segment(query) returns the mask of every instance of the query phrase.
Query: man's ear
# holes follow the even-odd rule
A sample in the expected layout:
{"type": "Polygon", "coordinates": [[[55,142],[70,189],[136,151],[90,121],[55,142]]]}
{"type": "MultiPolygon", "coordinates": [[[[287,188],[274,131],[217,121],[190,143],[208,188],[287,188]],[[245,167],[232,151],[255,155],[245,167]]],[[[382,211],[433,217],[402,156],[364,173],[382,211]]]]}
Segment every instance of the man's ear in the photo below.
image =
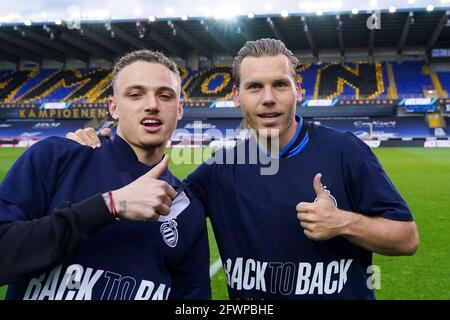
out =
{"type": "Polygon", "coordinates": [[[119,117],[116,103],[114,97],[115,96],[111,96],[108,100],[109,107],[109,111],[111,115],[112,118],[117,121],[119,117]]]}
{"type": "Polygon", "coordinates": [[[235,107],[238,108],[240,107],[239,96],[239,89],[234,85],[232,89],[234,104],[235,107]]]}
{"type": "Polygon", "coordinates": [[[303,99],[303,90],[301,86],[300,81],[297,81],[296,85],[297,93],[297,103],[300,103],[303,99]]]}
{"type": "Polygon", "coordinates": [[[177,116],[177,120],[181,120],[183,116],[184,112],[183,104],[184,104],[183,100],[180,99],[180,100],[177,110],[178,115],[177,116]]]}

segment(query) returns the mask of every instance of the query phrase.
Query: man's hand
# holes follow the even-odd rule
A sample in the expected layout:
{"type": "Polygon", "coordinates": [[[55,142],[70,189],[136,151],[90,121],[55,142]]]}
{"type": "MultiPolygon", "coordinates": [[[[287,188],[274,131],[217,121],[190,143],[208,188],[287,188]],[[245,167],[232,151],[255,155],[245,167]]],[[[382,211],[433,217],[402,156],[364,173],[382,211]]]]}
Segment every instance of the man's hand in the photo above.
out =
{"type": "MultiPolygon", "coordinates": [[[[78,129],[78,130],[74,132],[70,132],[66,134],[66,138],[77,142],[83,145],[90,146],[94,148],[102,146],[100,140],[97,135],[95,130],[92,128],[86,128],[84,129],[78,129]]],[[[107,128],[105,128],[100,131],[100,136],[107,138],[111,137],[111,133],[112,133],[111,129],[107,128]]]]}
{"type": "MultiPolygon", "coordinates": [[[[112,191],[116,211],[120,217],[131,220],[146,221],[156,221],[160,215],[169,215],[172,201],[177,196],[176,191],[167,182],[157,179],[168,168],[169,157],[166,155],[163,160],[148,172],[133,182],[120,189],[112,191]]],[[[108,194],[104,194],[105,202],[109,205],[108,194]]]]}
{"type": "Polygon", "coordinates": [[[319,173],[314,177],[313,186],[317,196],[315,203],[301,202],[296,206],[297,216],[300,221],[300,225],[304,228],[305,235],[310,239],[318,241],[319,240],[327,240],[342,234],[341,232],[347,224],[348,220],[345,213],[336,207],[335,203],[321,183],[321,179],[322,175],[319,173]]]}

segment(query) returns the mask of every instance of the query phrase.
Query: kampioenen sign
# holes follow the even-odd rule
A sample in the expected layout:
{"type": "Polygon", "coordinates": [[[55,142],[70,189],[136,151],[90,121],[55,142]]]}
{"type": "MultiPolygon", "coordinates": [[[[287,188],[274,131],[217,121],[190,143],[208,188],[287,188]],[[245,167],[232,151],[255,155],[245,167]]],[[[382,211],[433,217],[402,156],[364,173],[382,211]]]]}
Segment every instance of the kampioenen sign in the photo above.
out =
{"type": "Polygon", "coordinates": [[[0,118],[3,119],[81,119],[102,118],[107,117],[109,111],[105,108],[98,108],[92,107],[90,108],[79,108],[57,109],[50,109],[28,108],[4,109],[0,109],[0,118]]]}

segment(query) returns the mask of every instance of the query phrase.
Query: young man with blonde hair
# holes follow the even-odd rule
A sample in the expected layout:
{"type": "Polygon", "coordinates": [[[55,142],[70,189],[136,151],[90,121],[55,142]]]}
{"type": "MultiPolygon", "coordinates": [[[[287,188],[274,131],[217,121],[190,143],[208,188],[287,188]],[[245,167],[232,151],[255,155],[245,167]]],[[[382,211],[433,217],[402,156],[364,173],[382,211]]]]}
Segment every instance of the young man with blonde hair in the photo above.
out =
{"type": "Polygon", "coordinates": [[[111,115],[118,122],[117,133],[113,141],[105,140],[102,148],[93,149],[62,138],[49,138],[32,146],[17,160],[0,185],[0,283],[9,285],[6,299],[57,300],[79,300],[90,299],[113,300],[210,299],[209,258],[208,241],[203,208],[188,190],[177,189],[183,184],[167,170],[168,157],[164,155],[165,146],[183,112],[180,96],[180,80],[177,66],[161,53],[143,50],[124,55],[113,69],[113,84],[114,95],[110,100],[109,107],[111,115]]]}

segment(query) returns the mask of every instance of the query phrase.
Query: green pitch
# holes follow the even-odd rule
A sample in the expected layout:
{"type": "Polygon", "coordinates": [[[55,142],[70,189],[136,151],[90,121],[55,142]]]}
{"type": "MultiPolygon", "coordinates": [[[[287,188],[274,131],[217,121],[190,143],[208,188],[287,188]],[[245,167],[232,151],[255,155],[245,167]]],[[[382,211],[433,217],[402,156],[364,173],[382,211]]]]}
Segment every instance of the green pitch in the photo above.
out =
{"type": "MultiPolygon", "coordinates": [[[[377,299],[450,299],[450,277],[448,270],[450,263],[450,190],[449,186],[450,178],[450,149],[394,148],[384,148],[374,150],[385,169],[409,205],[415,217],[420,234],[421,244],[415,256],[409,257],[396,257],[374,256],[374,264],[380,266],[381,276],[381,288],[376,291],[377,299]]],[[[0,148],[0,181],[15,160],[22,153],[24,149],[0,148]]],[[[225,279],[222,268],[212,277],[213,299],[227,299],[225,279]]],[[[176,166],[171,163],[171,170],[178,178],[183,178],[193,170],[197,165],[188,165],[176,166]]],[[[209,231],[211,250],[211,265],[218,260],[219,256],[210,225],[209,231]]],[[[4,296],[6,288],[0,286],[0,299],[4,296]]]]}

